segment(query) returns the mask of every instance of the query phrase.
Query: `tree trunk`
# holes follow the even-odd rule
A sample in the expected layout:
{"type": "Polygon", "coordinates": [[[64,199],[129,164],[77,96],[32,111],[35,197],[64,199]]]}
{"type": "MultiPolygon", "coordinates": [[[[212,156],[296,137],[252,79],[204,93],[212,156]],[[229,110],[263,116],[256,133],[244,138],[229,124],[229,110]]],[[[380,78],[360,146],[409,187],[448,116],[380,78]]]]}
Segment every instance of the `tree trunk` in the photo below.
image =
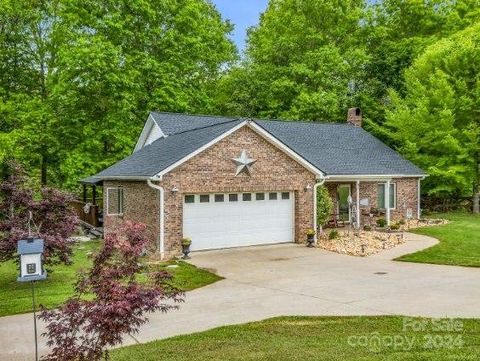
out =
{"type": "Polygon", "coordinates": [[[480,194],[477,189],[477,191],[473,196],[473,213],[478,214],[480,214],[480,204],[479,206],[480,200],[480,194]]]}
{"type": "Polygon", "coordinates": [[[477,169],[476,180],[474,184],[473,191],[473,213],[475,214],[479,214],[480,212],[480,160],[480,152],[477,156],[477,169]]]}
{"type": "Polygon", "coordinates": [[[47,157],[44,155],[42,155],[41,164],[41,183],[44,187],[47,183],[47,157]]]}

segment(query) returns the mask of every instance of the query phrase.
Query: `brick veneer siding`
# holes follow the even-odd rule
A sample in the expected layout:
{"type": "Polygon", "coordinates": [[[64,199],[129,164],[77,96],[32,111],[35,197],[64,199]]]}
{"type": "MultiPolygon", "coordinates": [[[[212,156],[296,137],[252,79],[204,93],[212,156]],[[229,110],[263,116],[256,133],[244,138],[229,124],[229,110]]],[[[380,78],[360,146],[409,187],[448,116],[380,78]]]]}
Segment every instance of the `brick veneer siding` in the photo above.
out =
{"type": "MultiPolygon", "coordinates": [[[[406,217],[406,210],[410,208],[412,211],[414,219],[418,217],[418,178],[393,178],[391,182],[396,184],[396,208],[391,210],[391,220],[396,221],[406,217]]],[[[381,182],[365,181],[361,181],[359,191],[360,199],[365,199],[366,197],[369,201],[369,207],[360,207],[361,213],[369,213],[371,208],[377,208],[377,185],[381,182]]],[[[354,201],[356,201],[356,182],[344,182],[340,183],[336,182],[329,182],[325,184],[331,197],[334,202],[334,212],[337,208],[337,186],[340,184],[351,184],[351,194],[354,201]]],[[[367,216],[361,215],[361,221],[362,225],[368,223],[367,216]]]]}
{"type": "Polygon", "coordinates": [[[103,201],[104,207],[104,230],[105,234],[118,231],[119,227],[123,221],[131,221],[143,223],[147,226],[146,233],[148,237],[152,239],[152,249],[158,247],[159,233],[159,195],[157,191],[149,187],[146,182],[112,181],[104,181],[103,201]],[[111,216],[107,215],[107,192],[108,188],[116,188],[119,187],[123,188],[124,196],[123,216],[111,216]]]}
{"type": "MultiPolygon", "coordinates": [[[[315,175],[248,127],[243,127],[168,173],[159,184],[165,188],[165,250],[167,256],[179,255],[183,233],[183,199],[185,194],[269,191],[292,191],[295,196],[295,242],[305,242],[307,228],[313,228],[313,189],[305,189],[307,185],[313,186],[315,182],[315,175]],[[231,159],[239,156],[242,150],[246,150],[250,158],[257,159],[252,168],[251,176],[244,174],[235,177],[235,166],[231,159]],[[173,187],[177,187],[179,192],[172,192],[173,187]]],[[[155,232],[155,240],[158,240],[158,195],[144,183],[130,182],[105,182],[105,187],[120,185],[124,186],[125,209],[123,219],[137,220],[146,223],[151,230],[155,232]]],[[[118,222],[118,217],[106,217],[105,228],[108,233],[118,222]]]]}

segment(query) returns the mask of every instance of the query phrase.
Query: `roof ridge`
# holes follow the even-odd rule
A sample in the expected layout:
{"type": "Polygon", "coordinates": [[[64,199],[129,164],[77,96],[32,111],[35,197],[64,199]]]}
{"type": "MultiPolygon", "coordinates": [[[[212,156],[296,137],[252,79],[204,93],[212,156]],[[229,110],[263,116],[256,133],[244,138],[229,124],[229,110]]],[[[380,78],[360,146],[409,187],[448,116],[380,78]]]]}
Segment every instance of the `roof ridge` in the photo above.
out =
{"type": "Polygon", "coordinates": [[[186,130],[168,135],[166,138],[195,131],[214,127],[226,124],[232,122],[240,121],[244,119],[238,118],[234,119],[214,124],[211,124],[186,130]]]}
{"type": "Polygon", "coordinates": [[[161,111],[151,111],[151,113],[163,114],[178,115],[186,116],[199,117],[207,117],[222,118],[227,119],[236,120],[240,117],[235,117],[220,115],[199,114],[185,113],[175,112],[161,111]]]}
{"type": "Polygon", "coordinates": [[[251,118],[253,121],[268,122],[286,123],[288,124],[292,123],[293,124],[317,125],[329,125],[352,126],[352,125],[346,122],[328,121],[314,121],[298,120],[276,119],[267,119],[251,118]]]}
{"type": "Polygon", "coordinates": [[[246,119],[254,121],[278,122],[287,123],[308,124],[321,125],[352,125],[346,122],[333,121],[323,120],[298,120],[290,119],[268,118],[244,117],[236,117],[221,115],[198,114],[186,113],[175,112],[159,111],[151,111],[151,113],[164,114],[183,116],[193,117],[212,118],[217,118],[230,119],[226,122],[235,120],[246,119]]]}

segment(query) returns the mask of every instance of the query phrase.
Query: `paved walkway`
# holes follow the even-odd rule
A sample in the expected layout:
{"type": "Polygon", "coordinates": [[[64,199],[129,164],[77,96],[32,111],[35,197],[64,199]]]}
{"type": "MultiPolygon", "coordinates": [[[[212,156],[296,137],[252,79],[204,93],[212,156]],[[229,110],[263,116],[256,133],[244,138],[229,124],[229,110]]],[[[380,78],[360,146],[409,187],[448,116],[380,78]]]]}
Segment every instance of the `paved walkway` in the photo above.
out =
{"type": "MultiPolygon", "coordinates": [[[[226,278],[209,286],[189,292],[184,303],[179,310],[164,314],[159,313],[151,316],[150,321],[135,338],[126,337],[125,344],[148,341],[205,330],[218,326],[259,320],[280,315],[399,315],[437,317],[480,317],[480,269],[399,262],[392,262],[392,258],[434,245],[437,240],[424,236],[407,234],[408,243],[376,255],[364,258],[348,256],[292,244],[194,253],[191,261],[194,265],[211,269],[226,278]]],[[[0,318],[0,360],[32,360],[32,316],[27,314],[0,318]]],[[[44,340],[41,340],[41,351],[46,352],[44,340]]]]}

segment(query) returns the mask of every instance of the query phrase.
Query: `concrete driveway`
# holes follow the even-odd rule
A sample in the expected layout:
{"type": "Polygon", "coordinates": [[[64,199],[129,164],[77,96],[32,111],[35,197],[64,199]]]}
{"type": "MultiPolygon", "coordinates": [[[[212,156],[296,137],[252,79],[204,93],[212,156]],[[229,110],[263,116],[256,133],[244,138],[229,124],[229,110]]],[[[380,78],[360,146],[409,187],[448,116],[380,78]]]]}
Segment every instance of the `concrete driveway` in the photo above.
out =
{"type": "MultiPolygon", "coordinates": [[[[380,254],[364,258],[347,256],[293,244],[194,253],[190,263],[213,270],[226,279],[209,286],[189,292],[179,310],[164,314],[152,314],[150,321],[135,338],[126,337],[125,345],[210,329],[217,326],[247,322],[283,315],[399,315],[437,317],[480,317],[480,269],[471,268],[408,263],[390,261],[395,257],[434,245],[438,241],[428,237],[408,234],[407,243],[380,254]]],[[[32,345],[29,341],[32,337],[32,315],[21,315],[0,318],[0,360],[31,360],[32,345]]],[[[42,354],[46,350],[42,339],[42,354]]]]}

